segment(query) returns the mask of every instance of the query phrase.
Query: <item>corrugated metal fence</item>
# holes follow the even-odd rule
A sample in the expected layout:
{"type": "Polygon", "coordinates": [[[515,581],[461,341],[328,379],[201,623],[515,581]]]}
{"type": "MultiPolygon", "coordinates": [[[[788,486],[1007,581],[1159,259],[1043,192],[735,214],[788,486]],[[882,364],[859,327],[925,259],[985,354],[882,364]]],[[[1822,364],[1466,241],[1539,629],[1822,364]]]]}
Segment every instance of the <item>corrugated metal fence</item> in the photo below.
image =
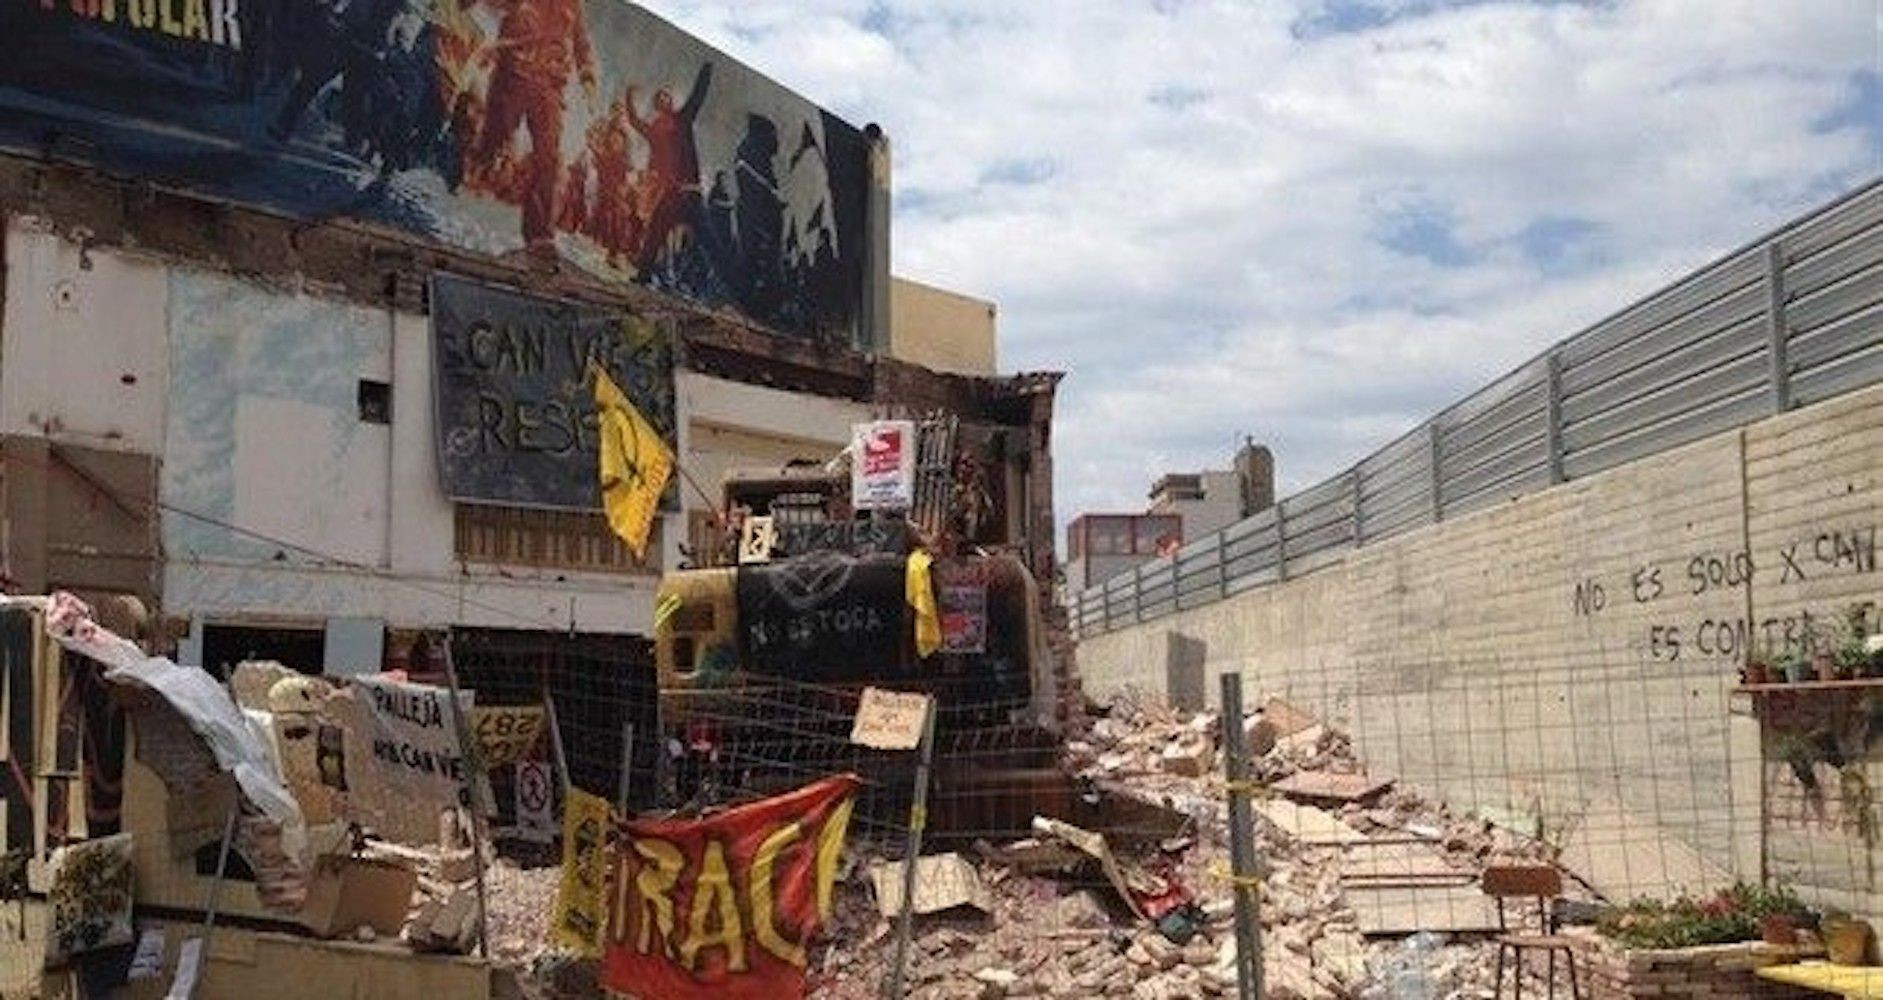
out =
{"type": "Polygon", "coordinates": [[[1821,401],[1883,380],[1883,181],[1876,181],[1560,343],[1331,479],[1219,532],[1191,541],[1177,552],[1074,595],[1069,611],[1077,635],[1099,634],[1206,604],[1327,565],[1355,547],[1660,452],[1789,409],[1821,401]]]}

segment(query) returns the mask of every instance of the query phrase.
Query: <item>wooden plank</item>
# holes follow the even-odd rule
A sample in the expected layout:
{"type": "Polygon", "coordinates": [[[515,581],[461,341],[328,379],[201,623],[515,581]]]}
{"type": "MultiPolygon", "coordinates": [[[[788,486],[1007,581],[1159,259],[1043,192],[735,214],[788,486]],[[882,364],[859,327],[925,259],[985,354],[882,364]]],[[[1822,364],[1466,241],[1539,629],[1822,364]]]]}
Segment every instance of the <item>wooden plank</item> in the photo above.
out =
{"type": "Polygon", "coordinates": [[[1344,843],[1338,871],[1343,882],[1363,880],[1458,879],[1472,880],[1471,874],[1456,867],[1437,849],[1429,845],[1403,842],[1375,843],[1370,840],[1344,843]]]}
{"type": "Polygon", "coordinates": [[[1379,778],[1363,774],[1340,774],[1324,772],[1299,772],[1271,786],[1272,791],[1293,799],[1313,801],[1352,802],[1364,801],[1374,798],[1392,786],[1393,778],[1379,778]]]}
{"type": "Polygon", "coordinates": [[[1449,932],[1485,932],[1499,929],[1493,902],[1475,885],[1402,887],[1343,887],[1343,894],[1356,917],[1360,932],[1367,936],[1404,934],[1422,931],[1449,932]]]}
{"type": "Polygon", "coordinates": [[[1253,802],[1253,809],[1280,830],[1295,839],[1312,844],[1342,844],[1363,841],[1366,836],[1333,815],[1316,808],[1278,799],[1253,802]]]}

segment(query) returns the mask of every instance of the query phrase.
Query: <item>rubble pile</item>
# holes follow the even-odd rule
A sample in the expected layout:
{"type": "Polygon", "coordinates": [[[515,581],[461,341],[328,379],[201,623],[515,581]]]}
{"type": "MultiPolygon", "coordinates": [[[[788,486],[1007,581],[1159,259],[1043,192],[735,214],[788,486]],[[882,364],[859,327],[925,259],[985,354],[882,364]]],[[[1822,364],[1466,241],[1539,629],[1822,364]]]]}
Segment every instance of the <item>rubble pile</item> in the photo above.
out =
{"type": "MultiPolygon", "coordinates": [[[[1118,851],[1126,883],[1145,877],[1157,888],[1189,897],[1175,918],[1145,919],[1104,876],[1067,877],[1034,872],[1013,860],[1034,842],[978,851],[977,870],[993,901],[985,914],[969,908],[917,918],[908,974],[911,996],[926,998],[1087,997],[1171,998],[1234,995],[1236,978],[1227,798],[1214,713],[1181,714],[1149,701],[1122,699],[1066,746],[1066,764],[1101,794],[1127,797],[1190,820],[1187,834],[1163,839],[1135,852],[1118,851]]],[[[1342,880],[1356,841],[1417,845],[1423,859],[1456,871],[1456,882],[1472,882],[1488,863],[1532,863],[1549,857],[1546,846],[1482,821],[1454,816],[1444,806],[1367,776],[1347,737],[1273,698],[1244,727],[1257,781],[1267,787],[1302,776],[1317,784],[1380,790],[1343,804],[1257,799],[1255,822],[1261,868],[1266,995],[1275,998],[1492,997],[1493,950],[1482,932],[1449,940],[1441,934],[1365,936],[1342,880]]],[[[894,954],[893,921],[879,911],[862,876],[846,877],[821,964],[813,963],[814,995],[840,998],[877,996],[894,954]]],[[[1123,843],[1134,830],[1105,830],[1104,835],[1123,843]]]]}

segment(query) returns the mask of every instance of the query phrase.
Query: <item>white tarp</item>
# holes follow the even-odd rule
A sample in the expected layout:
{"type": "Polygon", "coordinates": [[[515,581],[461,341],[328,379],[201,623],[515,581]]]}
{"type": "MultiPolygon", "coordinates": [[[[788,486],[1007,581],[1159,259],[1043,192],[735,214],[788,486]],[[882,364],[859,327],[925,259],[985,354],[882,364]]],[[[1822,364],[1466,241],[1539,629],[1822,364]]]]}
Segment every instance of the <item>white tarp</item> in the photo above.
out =
{"type": "Polygon", "coordinates": [[[305,862],[306,830],[301,809],[281,778],[269,748],[223,686],[201,668],[180,666],[166,658],[147,656],[138,646],[95,623],[86,604],[67,592],[56,592],[49,598],[0,598],[0,607],[43,607],[47,632],[61,647],[93,659],[106,667],[105,680],[115,683],[136,683],[157,692],[180,715],[214,755],[219,766],[233,775],[245,798],[281,826],[283,850],[298,862],[305,862]]]}

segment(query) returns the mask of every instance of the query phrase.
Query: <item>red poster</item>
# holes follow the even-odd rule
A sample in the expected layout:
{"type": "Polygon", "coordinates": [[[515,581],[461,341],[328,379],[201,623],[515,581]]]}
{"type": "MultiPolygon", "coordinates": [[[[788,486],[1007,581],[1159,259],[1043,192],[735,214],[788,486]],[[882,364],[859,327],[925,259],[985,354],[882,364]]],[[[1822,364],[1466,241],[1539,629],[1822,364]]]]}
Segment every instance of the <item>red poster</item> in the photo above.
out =
{"type": "Polygon", "coordinates": [[[830,914],[837,869],[859,780],[849,775],[824,779],[788,793],[697,820],[628,821],[615,852],[608,940],[602,970],[602,986],[640,1000],[770,1000],[804,996],[807,943],[830,914]]]}

